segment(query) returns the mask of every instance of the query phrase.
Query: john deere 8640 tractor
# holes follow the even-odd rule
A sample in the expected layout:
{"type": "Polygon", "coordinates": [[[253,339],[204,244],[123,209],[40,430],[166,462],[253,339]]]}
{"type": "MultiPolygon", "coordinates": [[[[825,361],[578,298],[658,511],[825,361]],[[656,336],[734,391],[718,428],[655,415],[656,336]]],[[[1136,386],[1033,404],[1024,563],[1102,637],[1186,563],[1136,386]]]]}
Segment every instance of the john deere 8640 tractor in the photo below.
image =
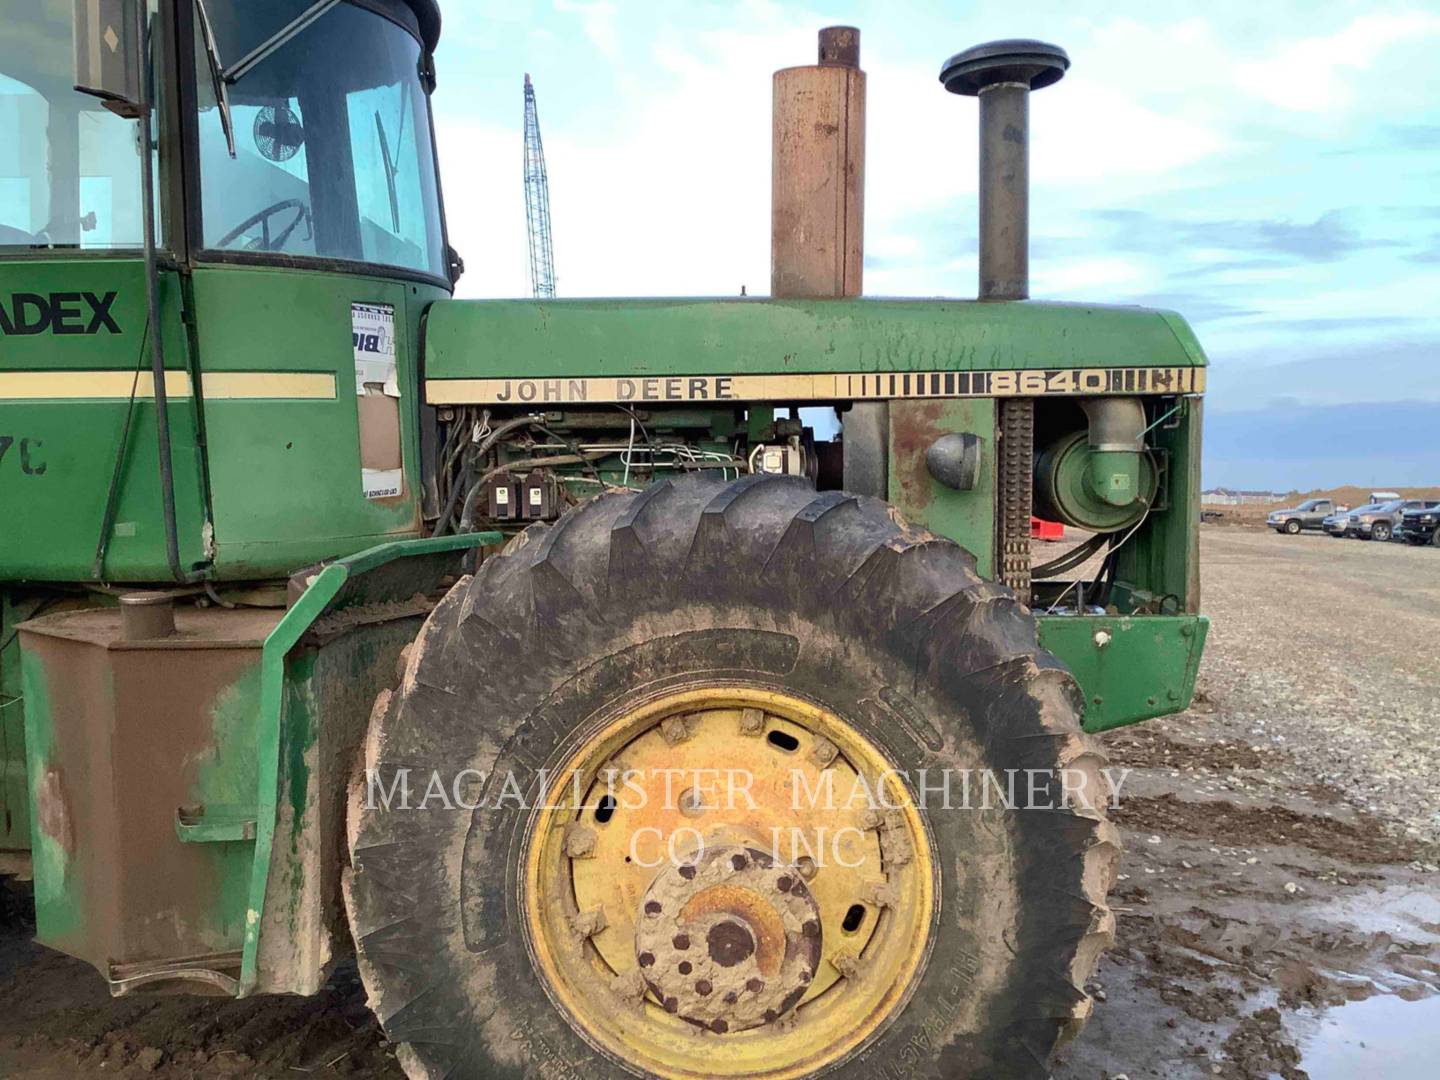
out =
{"type": "Polygon", "coordinates": [[[1184,709],[1202,649],[1196,545],[1203,353],[1184,321],[1163,310],[1027,302],[1028,97],[1067,70],[1064,51],[1036,41],[996,41],[946,62],[943,89],[980,100],[979,301],[862,299],[865,80],[855,30],[822,31],[819,63],[775,74],[772,296],[766,298],[458,302],[431,132],[440,15],[433,0],[37,0],[10,15],[0,46],[0,839],[8,871],[32,875],[39,941],[94,964],[114,992],[315,993],[333,965],[355,957],[372,1005],[412,1076],[858,1078],[1033,1074],[1087,1016],[1084,983],[1113,930],[1105,898],[1119,856],[1101,755],[1086,734],[1184,709]],[[1080,530],[1067,555],[1031,557],[1031,514],[1080,530]]]}

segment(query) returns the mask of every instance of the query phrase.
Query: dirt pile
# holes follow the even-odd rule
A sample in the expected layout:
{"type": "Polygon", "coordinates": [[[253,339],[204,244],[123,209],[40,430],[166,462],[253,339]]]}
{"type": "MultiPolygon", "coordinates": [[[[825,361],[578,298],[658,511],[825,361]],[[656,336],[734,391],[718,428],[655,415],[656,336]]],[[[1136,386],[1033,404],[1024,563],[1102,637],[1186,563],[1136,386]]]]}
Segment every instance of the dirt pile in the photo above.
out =
{"type": "Polygon", "coordinates": [[[33,1077],[42,1080],[91,1075],[129,1078],[258,1077],[334,1076],[403,1077],[370,1011],[353,966],[339,968],[321,994],[311,998],[271,996],[240,1001],[186,996],[143,996],[110,999],[100,978],[88,965],[32,944],[33,925],[26,920],[24,899],[9,894],[6,923],[0,927],[0,1075],[33,1077]]]}

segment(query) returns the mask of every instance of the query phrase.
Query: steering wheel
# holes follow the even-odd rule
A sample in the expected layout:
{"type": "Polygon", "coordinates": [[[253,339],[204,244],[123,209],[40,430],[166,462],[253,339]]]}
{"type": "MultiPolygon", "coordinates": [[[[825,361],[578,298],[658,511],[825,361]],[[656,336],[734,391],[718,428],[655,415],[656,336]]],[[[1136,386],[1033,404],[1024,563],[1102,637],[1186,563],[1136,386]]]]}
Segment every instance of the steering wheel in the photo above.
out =
{"type": "Polygon", "coordinates": [[[249,229],[258,223],[262,228],[262,235],[245,246],[248,250],[279,251],[298,226],[304,221],[307,230],[306,239],[313,237],[310,208],[301,200],[292,198],[279,201],[251,215],[228,232],[216,244],[216,248],[225,248],[249,229]],[[272,237],[269,222],[271,217],[292,209],[297,210],[296,216],[286,227],[272,237]]]}

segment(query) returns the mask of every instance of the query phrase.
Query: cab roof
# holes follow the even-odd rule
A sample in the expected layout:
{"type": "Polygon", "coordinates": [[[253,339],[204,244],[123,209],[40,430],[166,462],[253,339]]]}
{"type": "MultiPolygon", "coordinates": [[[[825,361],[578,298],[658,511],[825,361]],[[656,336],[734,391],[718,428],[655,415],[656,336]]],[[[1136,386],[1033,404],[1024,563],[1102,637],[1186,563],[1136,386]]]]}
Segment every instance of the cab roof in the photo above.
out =
{"type": "MultiPolygon", "coordinates": [[[[315,9],[314,0],[207,0],[206,7],[221,59],[227,65],[232,65],[315,9]]],[[[427,51],[433,51],[440,37],[441,21],[437,0],[347,0],[354,6],[372,11],[405,26],[417,35],[427,51]]]]}
{"type": "Polygon", "coordinates": [[[426,50],[433,52],[439,40],[441,29],[441,16],[437,0],[405,0],[415,14],[426,50]]]}

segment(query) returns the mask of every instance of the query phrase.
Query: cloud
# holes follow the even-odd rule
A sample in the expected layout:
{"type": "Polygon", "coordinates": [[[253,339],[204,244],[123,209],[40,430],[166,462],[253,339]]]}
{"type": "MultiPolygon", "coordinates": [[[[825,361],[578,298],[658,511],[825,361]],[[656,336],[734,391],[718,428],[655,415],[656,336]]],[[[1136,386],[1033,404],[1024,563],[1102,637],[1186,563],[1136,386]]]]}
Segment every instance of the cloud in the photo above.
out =
{"type": "MultiPolygon", "coordinates": [[[[1271,331],[1294,332],[1300,334],[1332,334],[1338,332],[1354,330],[1377,330],[1400,331],[1411,325],[1425,321],[1422,317],[1380,316],[1327,317],[1320,316],[1310,318],[1276,319],[1267,321],[1266,329],[1271,331]]],[[[1440,346],[1435,350],[1440,353],[1440,346]]]]}
{"type": "MultiPolygon", "coordinates": [[[[522,136],[518,126],[511,130],[437,114],[437,138],[450,242],[466,260],[466,272],[458,286],[457,296],[515,297],[529,295],[525,210],[521,172],[522,136]],[[510,168],[497,168],[497,162],[504,162],[510,168]]],[[[563,253],[564,237],[556,245],[563,253]]]]}
{"type": "Polygon", "coordinates": [[[1100,255],[1086,258],[1065,260],[1053,259],[1032,268],[1032,294],[1039,297],[1083,299],[1129,292],[1143,285],[1149,275],[1145,264],[1117,255],[1100,255]]]}
{"type": "Polygon", "coordinates": [[[1414,250],[1405,257],[1409,261],[1424,264],[1440,264],[1440,233],[1433,233],[1423,245],[1414,250]]]}
{"type": "Polygon", "coordinates": [[[557,12],[576,16],[579,20],[584,34],[603,56],[614,60],[619,58],[621,49],[616,23],[618,11],[615,5],[605,0],[591,0],[587,3],[580,0],[554,0],[554,7],[557,12]]]}
{"type": "Polygon", "coordinates": [[[1142,293],[1124,298],[1128,301],[1142,306],[1177,311],[1189,322],[1197,326],[1224,320],[1253,318],[1264,314],[1263,310],[1253,305],[1244,305],[1222,300],[1211,294],[1201,292],[1164,291],[1142,293]]]}
{"type": "Polygon", "coordinates": [[[1401,43],[1410,43],[1440,35],[1440,15],[1428,11],[1361,15],[1336,33],[1304,38],[1259,61],[1241,64],[1235,69],[1239,80],[1254,96],[1284,109],[1306,112],[1323,112],[1349,107],[1355,102],[1355,74],[1368,71],[1385,51],[1401,43]]]}
{"type": "Polygon", "coordinates": [[[1359,144],[1331,149],[1325,152],[1327,156],[1349,157],[1374,155],[1378,151],[1388,151],[1404,153],[1440,148],[1440,124],[1398,124],[1391,123],[1379,125],[1374,137],[1359,144]]]}
{"type": "Polygon", "coordinates": [[[1170,270],[1168,276],[1173,281],[1208,278],[1220,276],[1232,277],[1258,271],[1272,270],[1275,265],[1272,259],[1265,257],[1243,258],[1211,258],[1208,252],[1191,252],[1190,257],[1198,261],[1198,265],[1170,270]]]}
{"type": "MultiPolygon", "coordinates": [[[[1364,236],[1348,222],[1346,212],[1332,209],[1308,223],[1282,219],[1178,219],[1130,209],[1106,209],[1093,212],[1093,217],[1111,227],[1107,245],[1124,250],[1181,254],[1194,251],[1243,252],[1285,257],[1289,260],[1330,262],[1366,249],[1395,245],[1396,241],[1364,236]]],[[[1266,266],[1266,262],[1225,260],[1186,270],[1191,276],[1222,268],[1266,266]]]]}
{"type": "Polygon", "coordinates": [[[1208,412],[1244,411],[1285,397],[1307,407],[1326,407],[1401,400],[1440,408],[1440,384],[1429,374],[1436,357],[1440,355],[1440,333],[1428,332],[1411,324],[1344,326],[1349,320],[1309,320],[1312,326],[1275,324],[1297,343],[1285,360],[1278,363],[1265,351],[1236,352],[1214,359],[1207,395],[1208,412]],[[1346,330],[1364,330],[1371,342],[1362,349],[1347,348],[1343,335],[1346,330]],[[1388,331],[1396,340],[1378,344],[1379,330],[1388,331]]]}
{"type": "Polygon", "coordinates": [[[1357,230],[1345,223],[1340,211],[1330,211],[1309,224],[1280,220],[1212,222],[1202,227],[1206,239],[1218,246],[1241,250],[1265,251],[1298,259],[1316,261],[1332,261],[1362,249],[1391,245],[1393,241],[1362,237],[1357,230]]]}

